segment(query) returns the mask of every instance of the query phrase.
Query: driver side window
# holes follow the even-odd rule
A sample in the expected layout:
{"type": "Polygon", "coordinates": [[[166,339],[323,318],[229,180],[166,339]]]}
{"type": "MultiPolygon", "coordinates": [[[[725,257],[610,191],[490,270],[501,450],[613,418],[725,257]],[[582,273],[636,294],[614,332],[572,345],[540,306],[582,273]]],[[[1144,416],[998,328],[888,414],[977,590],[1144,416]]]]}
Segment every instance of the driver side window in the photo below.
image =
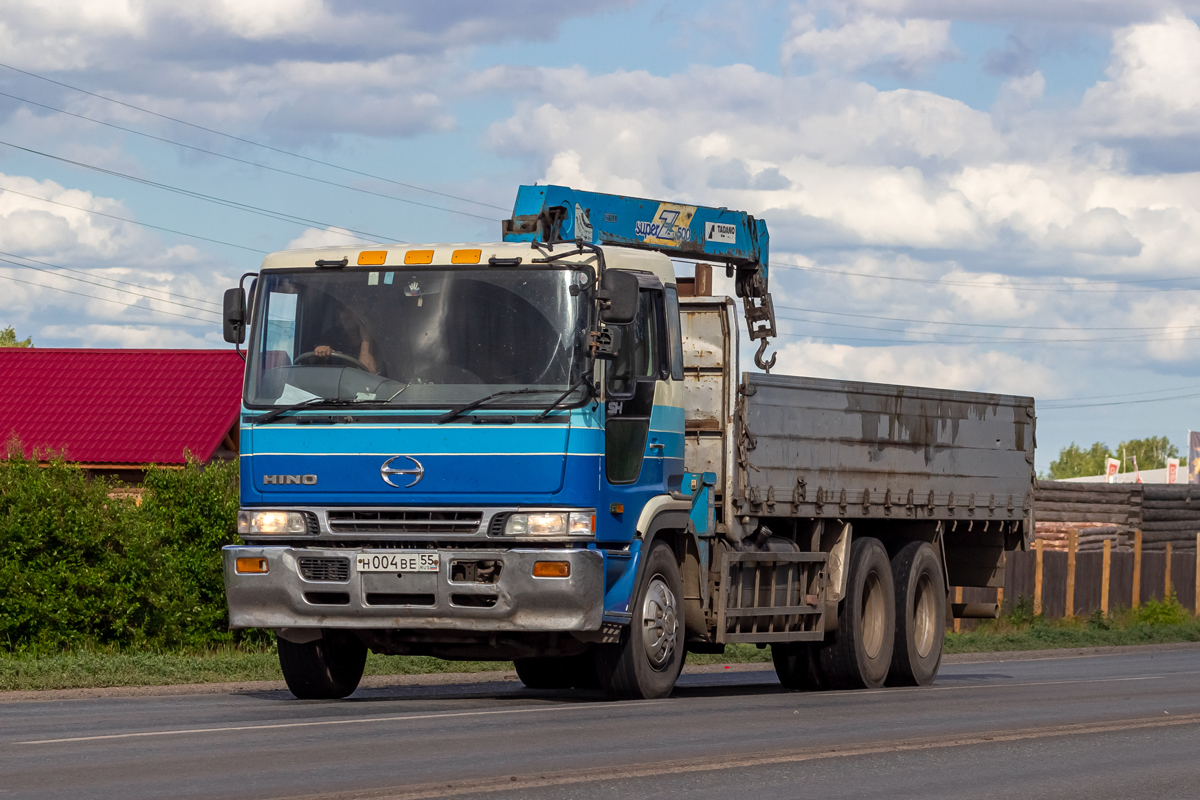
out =
{"type": "Polygon", "coordinates": [[[614,334],[619,337],[616,356],[608,365],[608,393],[615,396],[627,396],[632,393],[639,378],[659,378],[661,372],[662,352],[662,293],[655,290],[642,290],[639,294],[639,305],[635,322],[614,329],[614,334]]]}

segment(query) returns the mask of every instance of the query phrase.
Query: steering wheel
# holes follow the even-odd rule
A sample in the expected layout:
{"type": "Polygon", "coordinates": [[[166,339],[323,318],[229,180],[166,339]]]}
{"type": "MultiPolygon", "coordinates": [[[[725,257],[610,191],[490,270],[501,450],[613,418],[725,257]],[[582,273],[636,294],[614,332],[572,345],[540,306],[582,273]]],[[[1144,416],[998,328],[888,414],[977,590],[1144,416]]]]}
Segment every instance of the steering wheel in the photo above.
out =
{"type": "Polygon", "coordinates": [[[331,352],[329,356],[321,357],[316,355],[314,351],[310,351],[299,355],[294,359],[293,363],[297,365],[309,362],[319,361],[323,359],[335,359],[346,363],[365,372],[371,371],[360,361],[348,355],[337,352],[331,352]]]}

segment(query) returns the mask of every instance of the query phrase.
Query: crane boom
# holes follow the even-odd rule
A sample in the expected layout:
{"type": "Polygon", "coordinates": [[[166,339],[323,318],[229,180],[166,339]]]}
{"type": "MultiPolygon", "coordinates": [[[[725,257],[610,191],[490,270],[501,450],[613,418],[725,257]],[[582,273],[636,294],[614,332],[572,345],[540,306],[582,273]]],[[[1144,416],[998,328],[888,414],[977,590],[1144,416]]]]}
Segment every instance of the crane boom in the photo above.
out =
{"type": "Polygon", "coordinates": [[[750,339],[761,341],[754,362],[766,372],[776,363],[774,353],[768,361],[762,359],[770,339],[776,335],[774,312],[768,285],[769,268],[768,261],[769,239],[766,222],[742,211],[591,192],[553,185],[519,187],[511,219],[503,221],[503,239],[508,242],[535,241],[549,244],[571,242],[649,249],[684,258],[710,260],[725,264],[729,276],[736,278],[736,294],[742,298],[750,339]]]}

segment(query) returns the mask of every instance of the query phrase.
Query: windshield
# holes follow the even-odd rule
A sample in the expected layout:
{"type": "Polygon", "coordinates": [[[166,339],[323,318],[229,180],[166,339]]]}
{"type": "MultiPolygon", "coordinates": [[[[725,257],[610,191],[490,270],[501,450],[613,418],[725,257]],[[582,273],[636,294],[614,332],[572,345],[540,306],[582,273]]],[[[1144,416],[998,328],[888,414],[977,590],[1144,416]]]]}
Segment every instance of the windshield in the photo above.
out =
{"type": "Polygon", "coordinates": [[[320,398],[373,405],[444,407],[466,404],[498,391],[538,389],[497,398],[489,406],[545,406],[577,382],[586,363],[587,294],[571,295],[571,287],[587,285],[588,275],[577,269],[432,269],[376,271],[355,269],[263,273],[258,283],[246,383],[246,403],[252,407],[290,405],[320,398]]]}

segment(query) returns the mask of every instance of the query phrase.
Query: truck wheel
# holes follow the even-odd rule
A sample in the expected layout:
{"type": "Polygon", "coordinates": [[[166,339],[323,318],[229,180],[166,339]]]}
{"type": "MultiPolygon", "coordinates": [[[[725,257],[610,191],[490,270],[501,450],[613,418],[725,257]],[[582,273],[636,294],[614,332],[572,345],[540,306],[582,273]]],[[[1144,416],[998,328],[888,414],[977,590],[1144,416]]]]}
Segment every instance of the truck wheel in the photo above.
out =
{"type": "Polygon", "coordinates": [[[299,699],[342,699],[355,691],[364,672],[367,648],[353,633],[329,630],[325,630],[321,639],[306,644],[295,644],[277,636],[277,642],[280,665],[289,690],[299,699]]]}
{"type": "Polygon", "coordinates": [[[853,540],[846,594],[840,605],[838,627],[833,639],[821,648],[819,670],[824,688],[840,689],[877,688],[883,685],[889,671],[895,639],[895,594],[891,566],[885,549],[879,540],[867,537],[853,540]]]}
{"type": "Polygon", "coordinates": [[[566,657],[537,657],[514,659],[514,663],[518,677],[526,687],[533,689],[594,689],[599,688],[594,657],[591,650],[578,655],[566,657]]]}
{"type": "Polygon", "coordinates": [[[685,655],[683,593],[679,569],[672,549],[663,542],[652,546],[645,563],[640,584],[632,605],[632,619],[619,644],[597,646],[595,650],[597,671],[601,687],[611,699],[648,699],[665,697],[670,694],[681,671],[685,655]]]}
{"type": "Polygon", "coordinates": [[[941,567],[935,551],[929,543],[911,542],[892,558],[896,615],[895,638],[891,667],[887,683],[893,686],[920,686],[932,684],[940,666],[944,638],[946,601],[941,567]]]}
{"type": "Polygon", "coordinates": [[[800,691],[811,691],[823,688],[817,660],[819,644],[808,642],[791,642],[771,645],[773,663],[780,682],[786,689],[800,691]]]}

